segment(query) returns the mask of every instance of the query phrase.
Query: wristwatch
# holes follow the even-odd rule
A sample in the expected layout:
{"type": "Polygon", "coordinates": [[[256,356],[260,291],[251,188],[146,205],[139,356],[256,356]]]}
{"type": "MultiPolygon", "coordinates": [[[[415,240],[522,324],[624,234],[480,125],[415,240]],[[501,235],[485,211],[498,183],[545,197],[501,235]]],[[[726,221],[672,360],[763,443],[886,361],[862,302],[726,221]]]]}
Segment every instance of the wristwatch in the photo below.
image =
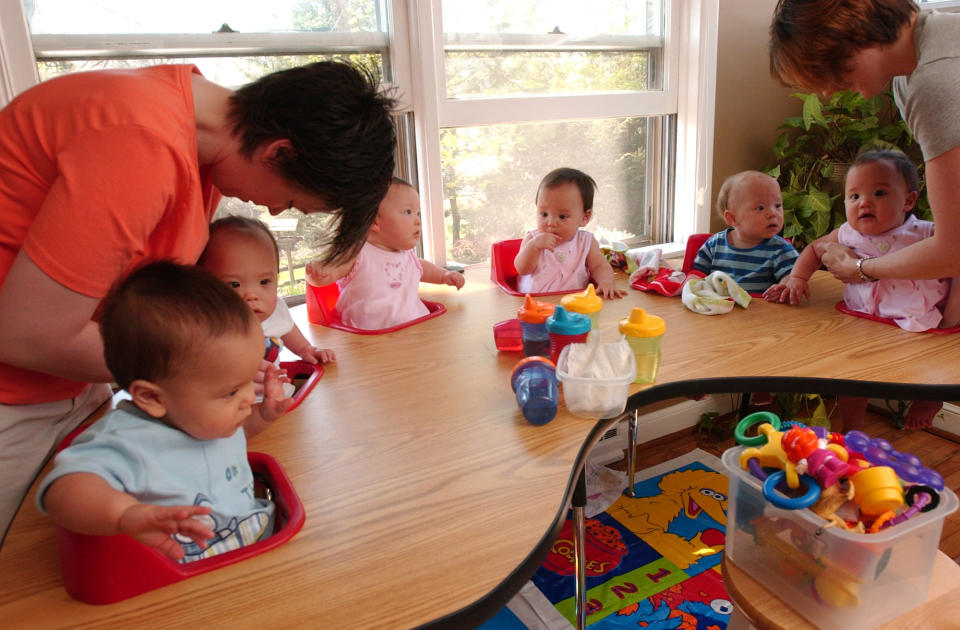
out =
{"type": "Polygon", "coordinates": [[[870,276],[863,271],[862,267],[863,261],[870,259],[869,257],[865,258],[858,258],[856,265],[856,270],[859,277],[863,282],[874,282],[878,280],[878,279],[870,276]]]}

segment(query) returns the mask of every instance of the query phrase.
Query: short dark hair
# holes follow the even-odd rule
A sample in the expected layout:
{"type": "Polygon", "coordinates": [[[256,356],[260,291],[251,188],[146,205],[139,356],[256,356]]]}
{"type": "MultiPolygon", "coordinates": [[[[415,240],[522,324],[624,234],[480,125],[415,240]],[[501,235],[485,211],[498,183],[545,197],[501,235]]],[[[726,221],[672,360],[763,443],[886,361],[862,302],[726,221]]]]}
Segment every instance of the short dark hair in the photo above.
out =
{"type": "Polygon", "coordinates": [[[912,0],[778,0],[770,27],[769,59],[771,75],[785,85],[813,92],[836,89],[842,82],[849,69],[849,60],[855,53],[870,47],[888,45],[897,40],[901,30],[920,9],[912,0]]]}
{"type": "Polygon", "coordinates": [[[844,176],[844,188],[846,183],[846,179],[853,167],[860,165],[883,161],[890,162],[904,179],[908,192],[919,192],[919,177],[917,168],[913,161],[905,154],[898,150],[874,148],[869,148],[857,154],[844,176]]]}
{"type": "Polygon", "coordinates": [[[581,195],[584,211],[592,211],[594,196],[597,186],[595,181],[592,177],[577,169],[566,167],[561,167],[550,172],[541,180],[536,193],[535,203],[537,203],[542,190],[555,188],[566,183],[573,183],[577,185],[581,195]]]}
{"type": "Polygon", "coordinates": [[[114,285],[104,300],[99,322],[107,365],[119,387],[126,388],[135,380],[142,379],[154,382],[168,377],[199,352],[197,338],[247,334],[253,326],[259,326],[253,312],[239,295],[209,272],[199,267],[182,265],[167,260],[145,264],[114,285]]]}
{"type": "Polygon", "coordinates": [[[316,195],[335,211],[334,234],[329,239],[325,258],[328,262],[348,258],[361,247],[389,185],[395,166],[394,156],[396,133],[390,113],[396,100],[378,89],[378,81],[369,70],[343,62],[322,61],[272,73],[236,90],[230,98],[229,115],[234,135],[240,138],[242,153],[249,158],[262,143],[280,139],[289,139],[294,150],[281,152],[273,164],[286,179],[316,195]]]}
{"type": "MultiPolygon", "coordinates": [[[[234,215],[229,215],[216,220],[209,225],[209,232],[208,245],[216,233],[222,230],[228,229],[232,229],[248,233],[260,233],[266,236],[273,247],[279,267],[279,247],[274,235],[266,224],[258,219],[234,215]]],[[[207,252],[206,248],[198,260],[197,264],[204,267],[205,256],[207,252]]]]}

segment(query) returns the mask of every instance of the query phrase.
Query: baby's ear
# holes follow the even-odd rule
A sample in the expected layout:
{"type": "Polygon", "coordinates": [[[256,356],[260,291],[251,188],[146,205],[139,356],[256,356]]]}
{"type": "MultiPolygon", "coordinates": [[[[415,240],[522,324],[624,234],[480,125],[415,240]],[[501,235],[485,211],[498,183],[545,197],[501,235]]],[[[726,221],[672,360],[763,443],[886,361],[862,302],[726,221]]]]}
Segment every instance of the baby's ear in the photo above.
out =
{"type": "Polygon", "coordinates": [[[734,213],[729,210],[725,210],[722,216],[724,220],[727,225],[732,227],[735,225],[736,217],[734,213]]]}
{"type": "Polygon", "coordinates": [[[590,209],[586,209],[584,212],[584,216],[582,221],[581,226],[585,226],[588,224],[592,217],[592,208],[590,209]]]}
{"type": "Polygon", "coordinates": [[[140,379],[132,382],[128,388],[128,390],[136,406],[155,418],[161,418],[166,415],[166,409],[162,389],[157,385],[151,382],[140,379]]]}

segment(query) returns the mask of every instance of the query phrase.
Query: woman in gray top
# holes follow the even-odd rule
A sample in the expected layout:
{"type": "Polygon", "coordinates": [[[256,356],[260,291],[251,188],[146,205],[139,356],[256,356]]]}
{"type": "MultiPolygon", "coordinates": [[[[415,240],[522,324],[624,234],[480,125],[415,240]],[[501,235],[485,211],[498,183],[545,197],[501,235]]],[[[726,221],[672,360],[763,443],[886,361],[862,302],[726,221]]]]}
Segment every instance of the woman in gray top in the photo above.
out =
{"type": "Polygon", "coordinates": [[[960,14],[922,11],[912,0],[779,0],[771,25],[770,60],[771,74],[787,85],[824,94],[843,89],[855,90],[867,99],[885,90],[891,82],[897,106],[924,155],[927,190],[936,226],[934,236],[883,257],[861,259],[837,243],[822,245],[822,260],[834,276],[845,282],[868,282],[883,278],[916,279],[960,276],[960,213],[960,186],[956,184],[960,171],[960,14]]]}

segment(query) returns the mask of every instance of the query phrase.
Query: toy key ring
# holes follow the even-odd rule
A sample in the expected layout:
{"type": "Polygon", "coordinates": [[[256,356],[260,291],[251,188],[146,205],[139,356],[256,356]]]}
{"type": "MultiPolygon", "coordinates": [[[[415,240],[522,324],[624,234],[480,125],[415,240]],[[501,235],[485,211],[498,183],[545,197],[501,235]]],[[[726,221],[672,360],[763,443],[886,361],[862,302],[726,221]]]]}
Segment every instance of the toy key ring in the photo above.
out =
{"type": "Polygon", "coordinates": [[[785,480],[785,471],[776,471],[768,476],[763,485],[763,496],[771,503],[779,508],[793,510],[806,508],[811,506],[819,499],[821,492],[820,486],[813,478],[807,475],[800,475],[799,480],[806,485],[807,490],[802,496],[795,498],[787,497],[777,492],[775,487],[785,480]]]}
{"type": "Polygon", "coordinates": [[[742,418],[735,428],[734,432],[734,436],[738,444],[749,446],[760,446],[766,443],[766,436],[762,434],[749,437],[746,435],[746,431],[756,425],[766,423],[770,423],[774,429],[779,431],[781,426],[780,418],[776,414],[765,411],[761,411],[752,413],[742,418]]]}

